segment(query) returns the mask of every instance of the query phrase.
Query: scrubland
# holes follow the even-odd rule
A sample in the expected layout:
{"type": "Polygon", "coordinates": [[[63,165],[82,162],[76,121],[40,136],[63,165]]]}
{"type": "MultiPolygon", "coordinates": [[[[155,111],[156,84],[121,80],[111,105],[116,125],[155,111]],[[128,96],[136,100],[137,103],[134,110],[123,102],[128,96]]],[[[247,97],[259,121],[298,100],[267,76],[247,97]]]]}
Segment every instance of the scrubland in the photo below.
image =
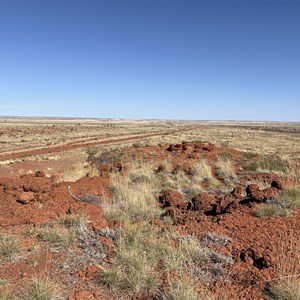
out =
{"type": "Polygon", "coordinates": [[[299,124],[212,122],[153,122],[61,120],[8,120],[2,121],[0,138],[2,159],[0,186],[0,299],[189,299],[300,299],[300,231],[299,124]],[[35,131],[32,142],[19,140],[35,131]],[[111,141],[111,139],[134,136],[134,140],[111,141]],[[50,148],[42,154],[34,151],[50,148]],[[156,134],[148,137],[136,137],[146,134],[156,134]],[[29,149],[32,154],[22,156],[29,149]],[[52,144],[47,145],[50,137],[52,144]],[[76,148],[68,147],[76,144],[76,148]]]}

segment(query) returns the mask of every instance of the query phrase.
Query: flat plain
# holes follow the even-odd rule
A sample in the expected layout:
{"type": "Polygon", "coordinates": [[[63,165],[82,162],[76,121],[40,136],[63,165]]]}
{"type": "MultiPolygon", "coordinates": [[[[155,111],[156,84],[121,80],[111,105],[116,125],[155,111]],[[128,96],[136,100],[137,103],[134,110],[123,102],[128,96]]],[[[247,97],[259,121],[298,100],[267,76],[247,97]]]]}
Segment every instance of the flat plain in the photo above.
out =
{"type": "Polygon", "coordinates": [[[149,120],[134,120],[0,118],[0,299],[44,300],[151,299],[164,300],[277,299],[300,300],[299,280],[300,268],[300,208],[300,123],[292,123],[149,120]]]}

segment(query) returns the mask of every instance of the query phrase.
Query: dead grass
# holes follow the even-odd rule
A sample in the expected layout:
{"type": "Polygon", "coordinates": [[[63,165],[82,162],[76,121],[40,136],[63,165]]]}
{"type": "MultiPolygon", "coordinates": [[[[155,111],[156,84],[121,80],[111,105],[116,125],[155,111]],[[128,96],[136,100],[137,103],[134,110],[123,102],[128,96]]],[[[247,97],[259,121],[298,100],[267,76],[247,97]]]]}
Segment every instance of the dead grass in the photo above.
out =
{"type": "Polygon", "coordinates": [[[229,180],[233,180],[237,178],[237,177],[232,164],[232,161],[226,158],[220,157],[219,156],[217,163],[216,162],[217,172],[219,176],[229,180]]]}
{"type": "Polygon", "coordinates": [[[296,300],[300,299],[300,243],[299,238],[285,228],[284,227],[281,239],[282,243],[280,248],[277,254],[277,267],[278,275],[277,279],[272,282],[269,289],[271,298],[278,300],[296,300]]]}
{"type": "Polygon", "coordinates": [[[155,176],[154,169],[148,166],[138,165],[133,165],[129,168],[128,175],[124,175],[117,173],[111,174],[111,188],[113,192],[113,196],[103,208],[104,214],[107,220],[120,220],[124,221],[129,219],[132,222],[136,222],[144,220],[153,220],[153,218],[160,216],[161,212],[158,206],[155,196],[158,191],[159,185],[157,177],[155,176]]]}
{"type": "Polygon", "coordinates": [[[198,182],[208,182],[210,187],[213,187],[211,188],[218,186],[219,184],[218,180],[213,176],[212,171],[212,166],[208,164],[208,162],[203,159],[201,159],[193,165],[193,169],[195,173],[194,178],[195,181],[198,182]]]}
{"type": "Polygon", "coordinates": [[[199,298],[199,294],[195,291],[194,287],[194,283],[189,280],[181,278],[182,279],[175,280],[170,283],[169,290],[165,294],[163,297],[163,300],[188,300],[186,299],[193,300],[201,300],[201,298],[199,298]]]}
{"type": "Polygon", "coordinates": [[[0,300],[17,300],[17,298],[13,295],[12,291],[8,289],[3,289],[5,290],[0,290],[0,300]]]}
{"type": "Polygon", "coordinates": [[[162,189],[174,189],[178,191],[183,194],[192,195],[196,195],[202,192],[203,190],[199,184],[193,178],[189,178],[183,171],[181,171],[175,174],[165,173],[160,176],[160,177],[162,181],[162,189]]]}

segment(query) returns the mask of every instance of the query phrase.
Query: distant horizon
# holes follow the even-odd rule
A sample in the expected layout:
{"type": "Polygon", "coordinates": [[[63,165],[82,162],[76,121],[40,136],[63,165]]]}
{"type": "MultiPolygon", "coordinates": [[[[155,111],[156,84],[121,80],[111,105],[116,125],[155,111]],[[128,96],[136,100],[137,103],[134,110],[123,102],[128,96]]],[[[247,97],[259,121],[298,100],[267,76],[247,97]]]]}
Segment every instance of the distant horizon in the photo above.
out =
{"type": "Polygon", "coordinates": [[[300,122],[300,1],[284,0],[255,1],[249,0],[166,0],[146,1],[134,0],[70,1],[66,0],[54,1],[17,0],[13,1],[0,1],[0,115],[63,116],[91,118],[194,120],[243,120],[279,122],[300,122]]]}
{"type": "Polygon", "coordinates": [[[108,117],[90,117],[68,116],[48,116],[36,115],[38,116],[30,115],[0,115],[0,119],[10,118],[17,119],[24,119],[28,118],[33,119],[46,119],[69,120],[85,120],[83,119],[90,120],[117,120],[140,121],[181,121],[194,122],[192,121],[199,122],[241,122],[258,123],[262,122],[267,123],[300,123],[300,121],[273,120],[260,120],[226,119],[172,119],[164,118],[160,119],[152,118],[130,118],[108,117]]]}

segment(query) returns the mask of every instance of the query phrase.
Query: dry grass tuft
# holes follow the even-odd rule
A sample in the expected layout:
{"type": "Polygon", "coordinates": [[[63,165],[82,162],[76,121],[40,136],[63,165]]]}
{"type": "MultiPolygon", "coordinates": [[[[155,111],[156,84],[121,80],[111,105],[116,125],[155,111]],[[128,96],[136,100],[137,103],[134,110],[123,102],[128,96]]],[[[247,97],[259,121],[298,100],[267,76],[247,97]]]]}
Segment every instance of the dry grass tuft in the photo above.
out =
{"type": "Polygon", "coordinates": [[[273,216],[277,215],[282,216],[288,216],[288,210],[277,205],[267,204],[262,204],[258,206],[255,212],[255,215],[260,218],[264,218],[273,216]]]}
{"type": "Polygon", "coordinates": [[[219,157],[218,160],[216,164],[218,175],[227,179],[232,180],[236,179],[236,177],[237,177],[232,164],[232,161],[226,158],[219,157]]]}
{"type": "Polygon", "coordinates": [[[196,162],[193,167],[195,173],[194,178],[195,181],[198,182],[208,182],[210,186],[211,187],[215,187],[219,185],[219,183],[217,179],[213,176],[212,172],[212,168],[205,160],[201,160],[197,162],[196,162]]]}
{"type": "Polygon", "coordinates": [[[156,290],[157,282],[157,278],[154,273],[155,268],[159,258],[159,254],[156,252],[156,248],[152,246],[152,241],[155,235],[152,227],[148,224],[138,224],[134,225],[127,225],[120,239],[117,244],[117,251],[115,261],[111,268],[103,271],[99,274],[100,282],[109,288],[112,292],[122,292],[129,296],[138,295],[146,291],[149,292],[153,292],[156,290]]]}
{"type": "Polygon", "coordinates": [[[66,227],[67,228],[72,228],[77,227],[86,226],[89,222],[85,215],[79,214],[63,214],[65,215],[61,215],[58,219],[58,223],[66,227]]]}
{"type": "Polygon", "coordinates": [[[22,290],[22,294],[21,299],[24,300],[57,300],[62,299],[59,292],[58,285],[49,280],[47,277],[34,277],[28,285],[22,290]]]}
{"type": "Polygon", "coordinates": [[[169,291],[165,293],[164,297],[163,295],[163,300],[184,300],[188,299],[191,300],[200,300],[199,295],[194,289],[193,283],[187,280],[182,278],[174,281],[170,283],[169,291]]]}
{"type": "Polygon", "coordinates": [[[47,227],[43,228],[40,228],[38,237],[39,235],[40,240],[46,243],[53,245],[56,249],[61,250],[67,249],[69,248],[75,243],[76,239],[76,234],[75,230],[71,230],[63,228],[58,228],[47,227]]]}
{"type": "Polygon", "coordinates": [[[20,244],[16,237],[13,235],[0,230],[0,263],[5,263],[3,262],[11,261],[18,257],[20,253],[20,244]]]}
{"type": "Polygon", "coordinates": [[[278,252],[277,271],[278,269],[278,279],[271,283],[270,288],[270,295],[272,299],[281,300],[296,300],[300,299],[300,242],[297,236],[293,235],[293,232],[285,231],[281,238],[282,242],[281,247],[278,252]]]}
{"type": "Polygon", "coordinates": [[[298,187],[294,186],[293,186],[284,190],[282,194],[281,195],[281,201],[288,204],[292,207],[299,208],[300,206],[300,191],[298,187]]]}
{"type": "Polygon", "coordinates": [[[113,196],[103,208],[104,214],[107,220],[119,220],[124,221],[128,220],[135,222],[146,220],[151,220],[161,215],[161,211],[158,206],[156,199],[156,194],[159,189],[159,183],[157,177],[155,176],[154,169],[148,166],[136,165],[132,165],[129,170],[128,175],[124,175],[117,173],[111,173],[111,188],[113,192],[113,196]]]}

